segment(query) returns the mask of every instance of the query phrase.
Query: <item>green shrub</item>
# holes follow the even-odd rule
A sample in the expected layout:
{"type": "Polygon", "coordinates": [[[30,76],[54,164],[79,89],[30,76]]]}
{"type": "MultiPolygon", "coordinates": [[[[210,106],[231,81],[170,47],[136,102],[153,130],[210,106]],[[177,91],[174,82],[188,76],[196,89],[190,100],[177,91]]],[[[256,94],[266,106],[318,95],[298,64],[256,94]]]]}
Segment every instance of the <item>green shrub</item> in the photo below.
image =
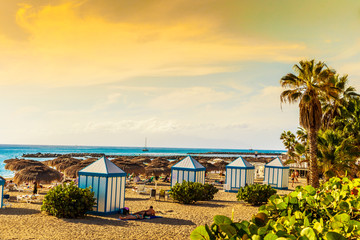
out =
{"type": "Polygon", "coordinates": [[[210,184],[206,184],[206,182],[203,186],[203,191],[202,196],[200,200],[203,201],[208,201],[213,199],[215,194],[219,191],[216,187],[210,184]]]}
{"type": "Polygon", "coordinates": [[[252,185],[248,185],[239,189],[237,196],[238,201],[243,200],[253,205],[261,205],[262,203],[266,203],[270,197],[271,196],[277,192],[275,189],[273,189],[270,185],[266,185],[254,184],[252,185]]]}
{"type": "Polygon", "coordinates": [[[94,198],[94,193],[88,188],[84,189],[78,188],[72,181],[71,183],[59,185],[50,190],[49,191],[44,198],[43,203],[41,210],[46,212],[51,215],[61,218],[73,218],[85,216],[86,212],[91,211],[96,202],[94,198]]]}
{"type": "Polygon", "coordinates": [[[206,201],[211,200],[214,198],[214,194],[218,192],[217,188],[211,185],[207,184],[203,184],[195,182],[191,182],[183,181],[181,184],[177,183],[170,189],[169,193],[170,197],[176,201],[179,201],[180,203],[189,204],[193,204],[198,201],[206,201]]]}
{"type": "Polygon", "coordinates": [[[346,177],[342,179],[334,177],[317,189],[311,186],[301,187],[297,187],[295,191],[283,196],[274,195],[269,198],[268,204],[264,205],[259,208],[259,213],[254,216],[251,221],[232,222],[233,220],[225,216],[218,215],[214,217],[214,222],[210,227],[207,225],[197,227],[192,233],[190,238],[194,240],[205,239],[255,239],[259,240],[290,239],[310,240],[320,239],[333,240],[360,239],[360,198],[358,189],[360,188],[360,179],[356,179],[351,181],[346,177]]]}

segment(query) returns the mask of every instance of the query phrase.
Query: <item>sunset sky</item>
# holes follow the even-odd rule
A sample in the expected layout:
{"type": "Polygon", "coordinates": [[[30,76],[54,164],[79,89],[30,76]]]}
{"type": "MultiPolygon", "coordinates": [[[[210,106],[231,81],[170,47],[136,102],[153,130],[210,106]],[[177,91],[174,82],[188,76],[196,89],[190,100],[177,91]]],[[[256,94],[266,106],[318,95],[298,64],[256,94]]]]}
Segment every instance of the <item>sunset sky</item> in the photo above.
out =
{"type": "Polygon", "coordinates": [[[284,130],[296,130],[298,123],[298,104],[280,106],[279,96],[282,90],[279,83],[281,77],[292,71],[292,66],[302,59],[314,59],[324,61],[341,74],[349,74],[350,84],[360,90],[360,1],[301,0],[235,0],[231,1],[149,0],[0,0],[0,144],[34,144],[143,146],[146,136],[150,147],[194,147],[274,149],[284,149],[279,137],[284,130]]]}

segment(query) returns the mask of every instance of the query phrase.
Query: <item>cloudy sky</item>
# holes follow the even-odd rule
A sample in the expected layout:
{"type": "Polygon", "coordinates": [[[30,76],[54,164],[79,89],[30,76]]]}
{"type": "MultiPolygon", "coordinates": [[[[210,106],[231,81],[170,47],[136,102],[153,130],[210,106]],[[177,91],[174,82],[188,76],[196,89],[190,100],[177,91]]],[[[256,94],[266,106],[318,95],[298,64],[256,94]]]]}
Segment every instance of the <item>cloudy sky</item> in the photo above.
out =
{"type": "Polygon", "coordinates": [[[283,149],[279,136],[283,130],[296,130],[298,123],[298,105],[284,105],[280,108],[279,94],[282,90],[279,85],[279,79],[291,71],[293,65],[302,59],[314,59],[324,61],[341,74],[349,74],[350,83],[360,91],[360,2],[356,0],[341,1],[333,0],[293,0],[226,0],[222,1],[158,0],[147,1],[141,0],[0,0],[0,144],[50,144],[83,145],[143,146],[145,136],[150,147],[196,147],[274,149],[283,149]]]}

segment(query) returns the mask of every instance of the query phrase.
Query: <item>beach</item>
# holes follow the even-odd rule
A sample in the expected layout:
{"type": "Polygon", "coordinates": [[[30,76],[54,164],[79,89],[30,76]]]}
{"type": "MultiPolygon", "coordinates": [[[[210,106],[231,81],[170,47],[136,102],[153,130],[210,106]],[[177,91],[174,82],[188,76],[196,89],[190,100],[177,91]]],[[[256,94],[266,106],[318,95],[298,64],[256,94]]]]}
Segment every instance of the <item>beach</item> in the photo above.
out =
{"type": "MultiPolygon", "coordinates": [[[[198,202],[193,205],[186,205],[177,203],[167,200],[150,199],[149,195],[137,194],[130,185],[126,190],[125,206],[130,208],[130,211],[134,212],[146,209],[151,205],[161,218],[123,221],[118,219],[120,215],[116,214],[107,216],[89,215],[83,218],[73,219],[59,219],[41,212],[41,203],[16,202],[16,195],[25,194],[20,192],[9,192],[11,207],[0,209],[0,239],[179,239],[189,239],[190,234],[197,226],[206,224],[212,225],[214,215],[224,215],[230,217],[234,208],[234,221],[250,220],[253,214],[257,212],[258,208],[236,200],[236,193],[224,192],[222,186],[218,185],[219,191],[213,200],[204,202],[198,202]]],[[[169,184],[158,184],[157,189],[169,189],[169,184]]],[[[278,191],[279,194],[285,194],[294,189],[289,181],[289,190],[285,191],[278,191]]],[[[294,185],[305,185],[305,179],[299,179],[301,182],[294,185]]],[[[40,198],[44,197],[46,191],[41,189],[40,198]]],[[[145,185],[149,188],[155,188],[155,185],[145,185]]]]}

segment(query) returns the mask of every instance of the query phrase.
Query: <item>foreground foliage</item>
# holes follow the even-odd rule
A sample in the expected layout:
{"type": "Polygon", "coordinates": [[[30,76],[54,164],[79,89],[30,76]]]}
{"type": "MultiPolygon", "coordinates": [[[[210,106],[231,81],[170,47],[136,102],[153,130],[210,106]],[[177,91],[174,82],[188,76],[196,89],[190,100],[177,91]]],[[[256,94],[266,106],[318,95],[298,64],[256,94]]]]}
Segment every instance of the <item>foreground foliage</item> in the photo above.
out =
{"type": "Polygon", "coordinates": [[[218,189],[212,185],[208,184],[203,184],[195,182],[191,182],[183,181],[181,184],[177,183],[170,189],[169,194],[171,198],[184,204],[193,204],[198,201],[208,201],[213,199],[215,194],[218,192],[218,189]]]}
{"type": "Polygon", "coordinates": [[[43,203],[41,210],[46,212],[51,215],[61,218],[75,218],[85,216],[86,212],[91,211],[96,201],[94,198],[94,193],[88,188],[84,189],[77,187],[72,181],[71,183],[59,185],[50,190],[44,198],[43,203]]]}
{"type": "Polygon", "coordinates": [[[266,203],[270,197],[271,196],[277,192],[277,191],[270,186],[271,185],[251,184],[253,185],[248,185],[239,189],[237,196],[237,201],[243,200],[253,205],[261,205],[262,203],[266,203]]]}
{"type": "Polygon", "coordinates": [[[322,239],[333,240],[360,239],[360,198],[358,194],[360,185],[360,180],[356,179],[351,181],[346,177],[342,179],[338,178],[332,178],[316,190],[313,186],[297,187],[295,191],[285,196],[274,195],[270,197],[267,205],[264,205],[259,208],[259,213],[254,216],[250,222],[246,221],[236,222],[225,216],[218,215],[214,217],[214,223],[210,226],[200,226],[193,231],[190,239],[254,239],[258,240],[293,239],[309,240],[322,239]]]}

